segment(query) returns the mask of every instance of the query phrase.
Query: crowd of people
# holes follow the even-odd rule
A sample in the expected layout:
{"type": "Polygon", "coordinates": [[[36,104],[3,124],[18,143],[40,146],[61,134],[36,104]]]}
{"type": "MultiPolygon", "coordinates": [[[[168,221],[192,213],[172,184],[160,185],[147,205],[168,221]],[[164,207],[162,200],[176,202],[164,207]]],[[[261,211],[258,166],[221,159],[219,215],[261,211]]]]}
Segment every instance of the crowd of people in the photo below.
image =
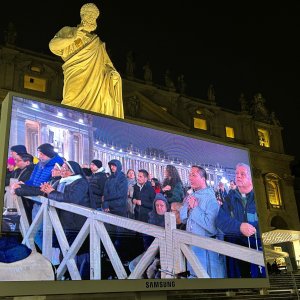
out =
{"type": "MultiPolygon", "coordinates": [[[[38,159],[34,158],[23,145],[15,145],[10,148],[11,156],[8,160],[6,183],[10,188],[11,192],[21,197],[29,223],[31,223],[41,206],[25,197],[42,195],[59,202],[73,203],[123,217],[129,218],[150,224],[164,227],[164,216],[167,211],[175,214],[177,228],[205,237],[224,240],[228,242],[262,251],[250,166],[242,163],[237,164],[235,179],[230,181],[229,190],[220,181],[217,192],[207,185],[207,174],[205,169],[200,166],[192,166],[189,173],[189,191],[185,189],[175,165],[167,165],[165,169],[164,178],[162,182],[150,175],[146,169],[135,170],[131,169],[123,171],[121,162],[115,158],[108,162],[109,170],[106,170],[99,159],[92,160],[88,168],[82,168],[76,161],[68,161],[58,155],[51,144],[46,143],[37,147],[38,159]]],[[[192,250],[210,278],[250,278],[265,277],[265,268],[230,257],[225,257],[217,252],[191,246],[192,250]]],[[[85,217],[77,215],[71,212],[60,210],[59,217],[70,246],[85,222],[85,217]]],[[[77,255],[76,260],[83,279],[88,279],[89,257],[89,246],[87,240],[82,246],[77,255]]],[[[122,232],[121,227],[113,226],[113,242],[117,251],[121,252],[122,232]]],[[[140,255],[147,250],[153,239],[150,235],[135,234],[142,243],[140,255]]],[[[37,246],[42,247],[42,232],[40,229],[35,239],[37,246]]],[[[196,275],[191,265],[187,262],[187,268],[190,278],[196,275]]],[[[157,276],[158,272],[150,272],[144,276],[157,276]]],[[[159,264],[159,257],[155,257],[154,265],[159,264]]],[[[53,241],[53,247],[59,248],[57,241],[53,241]]]]}

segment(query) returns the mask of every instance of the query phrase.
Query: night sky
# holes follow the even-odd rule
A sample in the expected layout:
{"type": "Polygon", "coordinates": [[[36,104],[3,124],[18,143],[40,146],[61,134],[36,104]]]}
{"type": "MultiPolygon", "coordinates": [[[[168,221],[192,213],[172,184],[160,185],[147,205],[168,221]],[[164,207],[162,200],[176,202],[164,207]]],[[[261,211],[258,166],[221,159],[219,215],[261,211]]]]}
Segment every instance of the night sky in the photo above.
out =
{"type": "MultiPolygon", "coordinates": [[[[165,71],[169,68],[175,83],[179,74],[184,74],[187,86],[186,95],[206,99],[208,84],[214,84],[217,104],[230,109],[240,110],[238,99],[242,91],[249,102],[259,91],[266,100],[266,106],[270,112],[274,111],[284,128],[283,135],[286,153],[300,157],[300,146],[295,145],[299,141],[296,121],[299,116],[300,91],[299,87],[300,81],[300,2],[285,1],[279,4],[267,1],[241,1],[238,5],[236,1],[154,0],[138,0],[119,1],[105,0],[94,2],[101,12],[98,24],[97,33],[106,44],[115,67],[123,74],[125,69],[126,52],[133,50],[136,62],[136,77],[142,78],[142,67],[149,60],[153,73],[153,83],[163,84],[165,71]]],[[[80,7],[89,1],[61,1],[53,0],[48,2],[40,1],[9,1],[1,3],[0,22],[0,43],[4,41],[3,33],[9,21],[13,22],[18,30],[17,46],[51,55],[48,46],[49,41],[62,26],[76,26],[80,21],[80,7]]]]}

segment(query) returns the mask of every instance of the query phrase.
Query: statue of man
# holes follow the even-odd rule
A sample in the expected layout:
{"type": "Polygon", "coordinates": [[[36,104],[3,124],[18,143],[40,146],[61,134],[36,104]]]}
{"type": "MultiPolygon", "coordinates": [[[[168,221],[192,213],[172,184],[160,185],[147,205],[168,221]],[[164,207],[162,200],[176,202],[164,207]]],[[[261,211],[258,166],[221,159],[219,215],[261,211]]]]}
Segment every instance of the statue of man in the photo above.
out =
{"type": "Polygon", "coordinates": [[[210,83],[207,94],[208,98],[209,101],[214,102],[215,102],[215,90],[213,85],[211,84],[210,83]]]}
{"type": "Polygon", "coordinates": [[[152,72],[151,67],[149,62],[148,62],[143,66],[144,74],[144,80],[149,83],[150,82],[152,82],[152,72]]]}
{"type": "Polygon", "coordinates": [[[239,100],[241,106],[241,110],[242,112],[246,112],[248,110],[248,106],[247,101],[243,93],[241,93],[239,100]]]}
{"type": "Polygon", "coordinates": [[[135,67],[135,65],[134,54],[132,50],[128,51],[126,58],[126,75],[129,77],[134,77],[135,67]]]}
{"type": "Polygon", "coordinates": [[[106,51],[105,45],[93,31],[97,28],[96,20],[100,13],[96,5],[92,3],[87,3],[82,6],[80,11],[81,23],[76,27],[63,27],[54,37],[49,44],[50,50],[56,55],[60,56],[64,61],[63,67],[64,79],[63,97],[62,104],[121,118],[124,118],[121,77],[114,67],[106,51]]]}

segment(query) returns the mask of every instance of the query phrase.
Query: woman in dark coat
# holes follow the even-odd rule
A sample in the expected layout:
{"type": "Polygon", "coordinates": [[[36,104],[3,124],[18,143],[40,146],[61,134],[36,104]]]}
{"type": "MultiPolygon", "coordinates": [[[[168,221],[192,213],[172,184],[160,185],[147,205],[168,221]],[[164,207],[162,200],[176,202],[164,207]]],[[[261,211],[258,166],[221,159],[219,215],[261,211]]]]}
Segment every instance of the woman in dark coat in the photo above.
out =
{"type": "MultiPolygon", "coordinates": [[[[90,195],[88,182],[82,169],[78,163],[73,161],[65,161],[61,169],[61,178],[53,187],[48,183],[42,184],[41,189],[44,193],[48,194],[48,198],[60,202],[72,203],[92,208],[96,208],[96,206],[90,195]]],[[[60,220],[70,246],[72,244],[86,220],[86,217],[64,210],[60,210],[59,213],[60,220]]],[[[82,279],[89,279],[88,271],[89,267],[89,251],[86,246],[88,245],[88,238],[79,251],[77,257],[76,256],[78,266],[81,274],[82,279]]]]}
{"type": "Polygon", "coordinates": [[[96,204],[97,210],[101,210],[102,202],[103,198],[104,188],[107,178],[105,171],[100,160],[95,159],[91,161],[90,165],[90,169],[92,173],[90,177],[88,177],[88,180],[90,185],[91,195],[93,198],[96,204]]]}

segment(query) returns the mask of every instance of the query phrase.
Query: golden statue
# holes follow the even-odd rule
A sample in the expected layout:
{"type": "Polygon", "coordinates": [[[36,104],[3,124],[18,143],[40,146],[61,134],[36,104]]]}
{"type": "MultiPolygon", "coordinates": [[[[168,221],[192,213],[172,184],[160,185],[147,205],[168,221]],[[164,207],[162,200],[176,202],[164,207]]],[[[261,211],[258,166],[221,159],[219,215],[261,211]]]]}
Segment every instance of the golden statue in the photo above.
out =
{"type": "Polygon", "coordinates": [[[49,43],[50,50],[56,55],[61,56],[64,61],[63,67],[64,78],[63,99],[61,103],[67,105],[120,118],[124,118],[124,114],[122,96],[122,83],[120,75],[114,67],[108,55],[104,44],[96,34],[92,33],[97,27],[96,20],[100,13],[96,5],[92,3],[87,3],[82,6],[80,11],[81,23],[76,27],[63,27],[54,37],[49,43]]]}

